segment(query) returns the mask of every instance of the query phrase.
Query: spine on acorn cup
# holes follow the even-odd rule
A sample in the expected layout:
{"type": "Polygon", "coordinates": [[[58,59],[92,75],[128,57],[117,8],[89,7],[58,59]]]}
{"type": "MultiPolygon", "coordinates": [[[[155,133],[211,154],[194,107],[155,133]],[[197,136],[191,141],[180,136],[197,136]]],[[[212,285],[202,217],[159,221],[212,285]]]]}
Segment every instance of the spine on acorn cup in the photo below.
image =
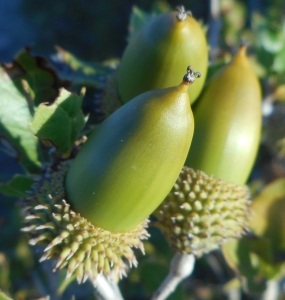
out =
{"type": "Polygon", "coordinates": [[[193,110],[195,122],[195,131],[189,153],[186,160],[185,165],[172,190],[163,202],[155,212],[158,219],[157,226],[161,229],[173,248],[180,252],[193,253],[198,256],[219,246],[230,238],[238,237],[247,229],[249,210],[249,193],[245,184],[255,160],[260,140],[261,124],[261,91],[258,79],[252,70],[246,54],[246,46],[241,46],[237,54],[229,64],[220,70],[210,79],[201,96],[194,105],[193,110]]]}
{"type": "Polygon", "coordinates": [[[90,275],[95,279],[99,272],[109,276],[111,267],[119,277],[125,274],[124,257],[128,260],[131,266],[137,264],[132,248],[139,248],[144,251],[142,240],[149,238],[146,229],[148,222],[147,218],[163,200],[173,185],[185,161],[192,140],[194,124],[188,93],[188,88],[200,74],[187,67],[187,73],[179,85],[164,89],[147,92],[138,96],[111,115],[91,134],[74,159],[67,161],[47,170],[41,179],[35,183],[31,196],[24,201],[25,220],[26,226],[22,229],[31,235],[30,243],[34,245],[44,245],[44,251],[41,261],[48,259],[57,259],[55,270],[67,267],[67,278],[75,273],[79,282],[85,281],[90,275]]]}

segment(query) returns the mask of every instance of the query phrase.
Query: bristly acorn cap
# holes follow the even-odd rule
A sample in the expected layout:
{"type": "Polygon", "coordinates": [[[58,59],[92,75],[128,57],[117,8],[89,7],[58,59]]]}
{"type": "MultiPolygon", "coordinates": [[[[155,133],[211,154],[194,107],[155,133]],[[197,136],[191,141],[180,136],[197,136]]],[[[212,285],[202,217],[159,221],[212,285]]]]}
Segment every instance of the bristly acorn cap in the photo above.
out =
{"type": "Polygon", "coordinates": [[[238,238],[246,231],[248,224],[248,219],[250,211],[249,206],[250,205],[248,188],[244,185],[238,185],[220,180],[208,175],[201,171],[197,171],[184,166],[173,188],[166,198],[153,214],[158,218],[154,225],[160,229],[171,246],[176,252],[192,254],[199,256],[212,250],[232,238],[238,238]]]}
{"type": "Polygon", "coordinates": [[[67,267],[67,278],[75,273],[79,283],[86,281],[90,275],[95,281],[97,274],[104,273],[108,278],[111,267],[120,278],[125,274],[125,266],[124,258],[129,261],[130,266],[137,266],[137,261],[133,252],[132,247],[139,248],[144,254],[144,249],[142,241],[150,236],[145,229],[148,224],[148,220],[144,221],[133,230],[126,232],[111,232],[94,226],[79,214],[73,211],[65,199],[64,182],[65,177],[70,161],[59,164],[56,170],[48,169],[42,179],[33,185],[33,190],[30,197],[24,200],[23,203],[26,227],[21,230],[27,232],[31,235],[30,245],[43,245],[45,249],[40,261],[48,259],[57,259],[54,271],[67,267]]]}

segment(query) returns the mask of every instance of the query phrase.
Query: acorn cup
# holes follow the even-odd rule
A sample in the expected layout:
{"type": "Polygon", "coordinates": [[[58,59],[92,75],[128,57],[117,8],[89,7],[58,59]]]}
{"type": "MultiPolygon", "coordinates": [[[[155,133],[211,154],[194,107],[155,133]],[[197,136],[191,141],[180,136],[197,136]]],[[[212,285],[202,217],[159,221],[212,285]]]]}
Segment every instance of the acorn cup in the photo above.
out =
{"type": "Polygon", "coordinates": [[[203,78],[192,87],[188,92],[192,104],[200,93],[205,81],[208,63],[208,48],[205,34],[200,24],[192,17],[191,12],[185,10],[183,6],[178,6],[178,12],[172,12],[164,13],[155,17],[135,34],[124,51],[118,71],[118,82],[117,84],[119,97],[124,104],[129,101],[134,97],[149,90],[160,89],[175,85],[181,69],[188,64],[192,65],[195,70],[199,70],[203,74],[203,78]]]}
{"type": "Polygon", "coordinates": [[[154,213],[158,220],[155,225],[160,228],[171,245],[177,252],[192,253],[199,256],[216,248],[230,238],[239,237],[248,228],[248,218],[250,210],[249,193],[247,188],[244,184],[248,177],[254,162],[259,145],[261,126],[261,94],[258,79],[251,69],[246,53],[246,48],[241,46],[238,53],[230,63],[219,71],[211,78],[197,102],[194,106],[193,111],[195,122],[195,131],[189,153],[186,160],[185,165],[172,190],[163,202],[154,213]]]}
{"type": "Polygon", "coordinates": [[[29,198],[25,200],[25,215],[26,227],[22,230],[30,233],[32,245],[44,245],[44,253],[41,259],[57,259],[55,271],[67,266],[67,278],[75,273],[79,282],[85,281],[91,275],[95,280],[98,273],[103,273],[109,277],[111,267],[118,276],[125,275],[125,259],[129,260],[130,266],[137,264],[132,248],[139,248],[144,252],[142,241],[149,236],[146,230],[148,222],[147,218],[166,196],[173,185],[184,163],[192,140],[194,124],[187,91],[189,86],[200,75],[189,66],[181,84],[170,88],[148,92],[140,95],[119,109],[102,123],[89,137],[73,160],[63,162],[47,170],[42,178],[36,182],[29,198]]]}

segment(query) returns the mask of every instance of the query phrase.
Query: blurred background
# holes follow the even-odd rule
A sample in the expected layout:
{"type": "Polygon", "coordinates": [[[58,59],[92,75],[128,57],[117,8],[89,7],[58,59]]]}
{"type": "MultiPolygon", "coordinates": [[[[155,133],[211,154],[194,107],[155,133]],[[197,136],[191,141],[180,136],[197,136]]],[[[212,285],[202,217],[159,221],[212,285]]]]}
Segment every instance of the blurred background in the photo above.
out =
{"type": "MultiPolygon", "coordinates": [[[[134,1],[128,0],[121,1],[117,0],[113,1],[84,0],[78,1],[74,0],[64,1],[53,0],[49,1],[39,0],[2,0],[0,10],[0,61],[10,61],[23,46],[32,45],[35,52],[46,55],[53,53],[54,49],[54,45],[59,45],[82,58],[98,61],[112,57],[120,57],[126,44],[126,40],[130,13],[133,5],[136,5],[145,10],[150,11],[153,5],[154,1],[148,0],[138,0],[134,1]]],[[[210,1],[188,0],[183,1],[183,3],[179,0],[171,0],[167,3],[172,7],[182,4],[193,13],[194,17],[207,22],[210,20],[210,1]]],[[[252,11],[258,11],[265,14],[269,6],[274,2],[277,10],[284,4],[284,0],[244,0],[238,1],[246,12],[243,16],[245,22],[249,25],[252,11]]],[[[222,1],[225,8],[231,6],[235,1],[222,1]]],[[[242,12],[237,8],[236,9],[237,18],[242,12]]]]}
{"type": "MultiPolygon", "coordinates": [[[[147,0],[147,1],[140,0],[134,1],[129,0],[121,1],[108,1],[88,0],[78,1],[74,0],[66,1],[20,0],[3,0],[0,10],[0,61],[10,61],[16,52],[26,45],[32,45],[35,51],[42,54],[51,54],[54,50],[54,45],[59,45],[64,48],[85,59],[100,60],[116,56],[120,56],[126,44],[127,29],[130,13],[133,5],[137,5],[146,10],[150,10],[154,1],[147,0]]],[[[207,19],[208,11],[208,1],[203,1],[203,5],[197,1],[184,1],[184,5],[192,10],[195,16],[200,18],[207,19]]],[[[167,2],[174,7],[182,3],[180,1],[172,1],[167,2]]]]}

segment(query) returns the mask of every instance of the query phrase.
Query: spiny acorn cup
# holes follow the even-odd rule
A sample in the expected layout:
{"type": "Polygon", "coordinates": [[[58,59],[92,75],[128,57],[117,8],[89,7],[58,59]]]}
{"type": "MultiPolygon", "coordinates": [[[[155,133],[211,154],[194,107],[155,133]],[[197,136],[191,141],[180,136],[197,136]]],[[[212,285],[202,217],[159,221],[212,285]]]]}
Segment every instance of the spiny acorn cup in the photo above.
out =
{"type": "Polygon", "coordinates": [[[203,93],[194,106],[193,111],[195,122],[195,132],[189,153],[185,163],[185,166],[172,191],[160,206],[155,213],[158,219],[157,226],[162,230],[172,247],[178,251],[200,255],[217,247],[231,237],[238,237],[247,228],[249,211],[248,202],[249,193],[245,184],[254,162],[259,144],[261,127],[261,94],[258,79],[251,69],[246,53],[246,49],[243,45],[232,62],[219,71],[210,80],[203,93]]]}
{"type": "Polygon", "coordinates": [[[221,180],[208,175],[201,171],[196,171],[188,167],[184,166],[173,188],[161,205],[157,209],[154,213],[158,220],[153,224],[160,229],[171,246],[176,251],[182,253],[192,253],[197,256],[199,256],[212,250],[232,238],[238,238],[247,230],[250,211],[249,193],[247,187],[243,185],[238,185],[221,180]]]}
{"type": "Polygon", "coordinates": [[[96,279],[97,274],[102,272],[108,276],[112,265],[116,274],[121,276],[125,274],[124,257],[132,264],[137,264],[132,247],[143,249],[142,241],[148,237],[146,229],[148,222],[147,218],[165,197],[173,185],[186,158],[192,140],[194,124],[187,91],[189,86],[200,74],[189,67],[180,85],[162,90],[153,91],[142,94],[123,106],[102,123],[89,137],[73,161],[67,161],[47,170],[42,178],[34,184],[31,196],[24,201],[26,227],[22,230],[29,232],[32,237],[30,244],[41,244],[46,246],[41,260],[57,258],[55,271],[67,266],[67,277],[75,273],[79,282],[84,281],[91,275],[96,279]]]}
{"type": "Polygon", "coordinates": [[[204,31],[198,22],[192,17],[190,12],[184,10],[184,6],[178,6],[178,13],[174,11],[162,14],[155,17],[145,26],[136,33],[127,46],[122,57],[118,72],[118,94],[124,104],[134,97],[144,92],[151,90],[164,88],[175,85],[181,69],[188,64],[192,65],[194,69],[198,70],[203,74],[203,78],[197,82],[193,88],[189,89],[189,96],[192,104],[200,93],[202,89],[206,77],[208,62],[208,47],[204,31]]]}

